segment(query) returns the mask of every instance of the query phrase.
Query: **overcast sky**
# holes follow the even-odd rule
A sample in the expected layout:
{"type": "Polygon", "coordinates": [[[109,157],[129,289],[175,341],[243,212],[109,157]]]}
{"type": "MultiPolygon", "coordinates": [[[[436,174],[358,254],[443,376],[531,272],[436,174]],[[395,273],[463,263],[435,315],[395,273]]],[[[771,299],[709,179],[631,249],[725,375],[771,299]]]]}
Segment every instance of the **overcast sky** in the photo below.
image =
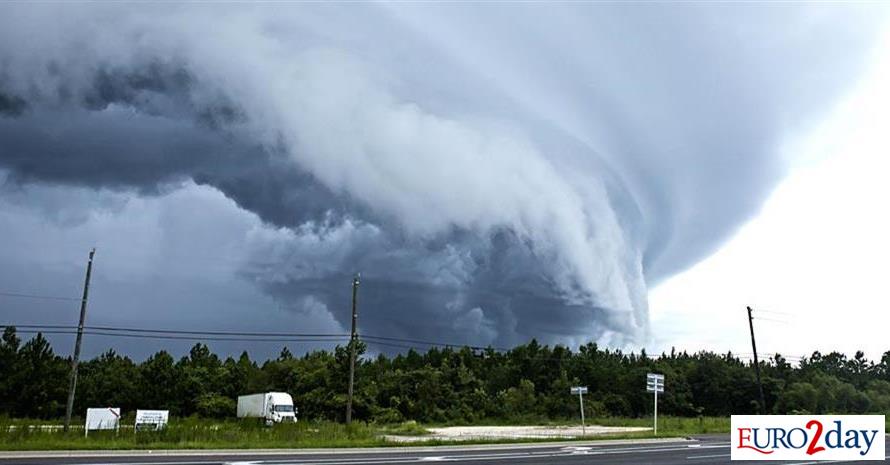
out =
{"type": "MultiPolygon", "coordinates": [[[[360,332],[380,336],[427,339],[459,344],[508,346],[534,339],[576,346],[592,340],[609,347],[747,351],[744,307],[776,312],[758,324],[765,350],[801,355],[816,349],[867,350],[872,358],[889,349],[877,327],[889,305],[879,282],[888,257],[884,208],[887,136],[878,122],[887,118],[887,9],[877,5],[781,4],[380,4],[150,5],[5,3],[0,14],[0,292],[79,297],[88,250],[97,247],[87,324],[182,329],[345,333],[349,325],[350,276],[362,272],[360,332]]],[[[3,324],[75,324],[78,302],[0,296],[3,324]]],[[[119,340],[95,335],[87,340],[88,355],[109,347],[140,357],[164,347],[181,353],[190,341],[119,340]]],[[[281,344],[215,343],[213,349],[229,353],[247,349],[261,357],[279,352],[281,344]]],[[[60,352],[67,353],[70,340],[57,336],[60,352]]],[[[297,353],[319,344],[293,345],[297,353]]]]}

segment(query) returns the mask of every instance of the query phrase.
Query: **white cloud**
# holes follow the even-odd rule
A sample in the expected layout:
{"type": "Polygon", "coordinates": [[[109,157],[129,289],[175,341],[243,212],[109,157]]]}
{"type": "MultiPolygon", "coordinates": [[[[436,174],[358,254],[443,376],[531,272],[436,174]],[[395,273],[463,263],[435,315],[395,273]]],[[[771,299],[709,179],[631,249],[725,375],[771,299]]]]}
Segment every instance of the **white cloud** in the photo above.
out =
{"type": "Polygon", "coordinates": [[[877,45],[874,65],[860,85],[827,119],[802,138],[787,146],[794,173],[777,188],[759,215],[716,254],[649,292],[657,348],[728,350],[751,353],[745,308],[748,304],[761,312],[760,317],[788,322],[754,321],[760,352],[808,356],[813,350],[853,352],[860,349],[875,359],[889,349],[890,297],[887,292],[887,268],[890,264],[890,183],[887,178],[890,171],[890,132],[886,131],[890,115],[890,35],[877,45]]]}

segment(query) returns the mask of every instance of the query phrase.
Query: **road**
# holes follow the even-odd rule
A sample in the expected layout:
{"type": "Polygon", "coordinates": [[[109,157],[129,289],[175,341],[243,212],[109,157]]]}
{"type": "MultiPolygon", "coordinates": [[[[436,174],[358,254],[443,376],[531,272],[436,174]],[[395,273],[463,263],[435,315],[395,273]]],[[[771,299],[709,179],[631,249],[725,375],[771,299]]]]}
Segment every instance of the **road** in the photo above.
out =
{"type": "MultiPolygon", "coordinates": [[[[624,444],[604,444],[596,442],[580,442],[540,445],[461,446],[442,448],[388,448],[354,451],[343,450],[319,452],[228,452],[196,451],[174,455],[162,453],[131,455],[110,454],[59,456],[51,457],[43,456],[11,455],[17,453],[3,453],[0,457],[0,465],[34,465],[38,464],[59,465],[106,465],[117,464],[140,465],[298,465],[353,465],[404,464],[430,462],[454,462],[467,465],[522,464],[604,464],[614,465],[645,464],[668,465],[738,464],[743,462],[730,462],[729,438],[723,435],[697,437],[694,441],[624,444]]],[[[794,462],[750,462],[792,465],[816,465],[828,462],[798,461],[794,462]]],[[[877,462],[851,462],[844,464],[869,464],[877,462]]]]}

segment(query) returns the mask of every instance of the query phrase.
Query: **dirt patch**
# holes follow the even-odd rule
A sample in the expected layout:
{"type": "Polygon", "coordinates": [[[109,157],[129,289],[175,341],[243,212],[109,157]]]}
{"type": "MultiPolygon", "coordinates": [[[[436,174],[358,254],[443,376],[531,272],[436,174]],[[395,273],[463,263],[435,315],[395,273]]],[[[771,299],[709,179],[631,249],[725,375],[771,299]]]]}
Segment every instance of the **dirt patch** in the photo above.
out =
{"type": "Polygon", "coordinates": [[[532,439],[566,439],[597,435],[629,433],[652,430],[646,427],[623,427],[601,426],[592,425],[583,429],[579,426],[476,426],[460,427],[428,428],[430,434],[419,436],[386,436],[386,439],[395,442],[414,442],[432,440],[457,441],[468,440],[532,439]]]}

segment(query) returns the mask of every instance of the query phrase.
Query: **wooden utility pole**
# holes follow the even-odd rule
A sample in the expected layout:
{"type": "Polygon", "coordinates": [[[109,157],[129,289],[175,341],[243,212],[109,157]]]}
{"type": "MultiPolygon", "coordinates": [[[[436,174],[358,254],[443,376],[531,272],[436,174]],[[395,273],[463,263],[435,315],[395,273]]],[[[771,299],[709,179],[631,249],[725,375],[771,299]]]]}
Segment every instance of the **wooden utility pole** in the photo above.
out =
{"type": "Polygon", "coordinates": [[[68,432],[72,414],[77,380],[79,359],[81,348],[89,288],[93,259],[95,252],[95,247],[90,252],[86,272],[85,281],[81,303],[80,314],[75,344],[71,365],[71,371],[69,388],[64,425],[64,431],[68,432]]]}
{"type": "Polygon", "coordinates": [[[352,407],[354,387],[355,364],[356,358],[356,346],[358,337],[356,328],[357,320],[357,292],[360,281],[360,274],[356,274],[353,279],[352,294],[352,320],[350,346],[350,366],[348,388],[348,394],[346,412],[346,424],[350,424],[352,419],[352,407]]]}
{"type": "Polygon", "coordinates": [[[749,305],[747,308],[753,355],[756,376],[756,380],[758,387],[759,394],[760,414],[766,414],[766,407],[761,378],[758,358],[754,333],[753,324],[752,308],[749,305]]]}

